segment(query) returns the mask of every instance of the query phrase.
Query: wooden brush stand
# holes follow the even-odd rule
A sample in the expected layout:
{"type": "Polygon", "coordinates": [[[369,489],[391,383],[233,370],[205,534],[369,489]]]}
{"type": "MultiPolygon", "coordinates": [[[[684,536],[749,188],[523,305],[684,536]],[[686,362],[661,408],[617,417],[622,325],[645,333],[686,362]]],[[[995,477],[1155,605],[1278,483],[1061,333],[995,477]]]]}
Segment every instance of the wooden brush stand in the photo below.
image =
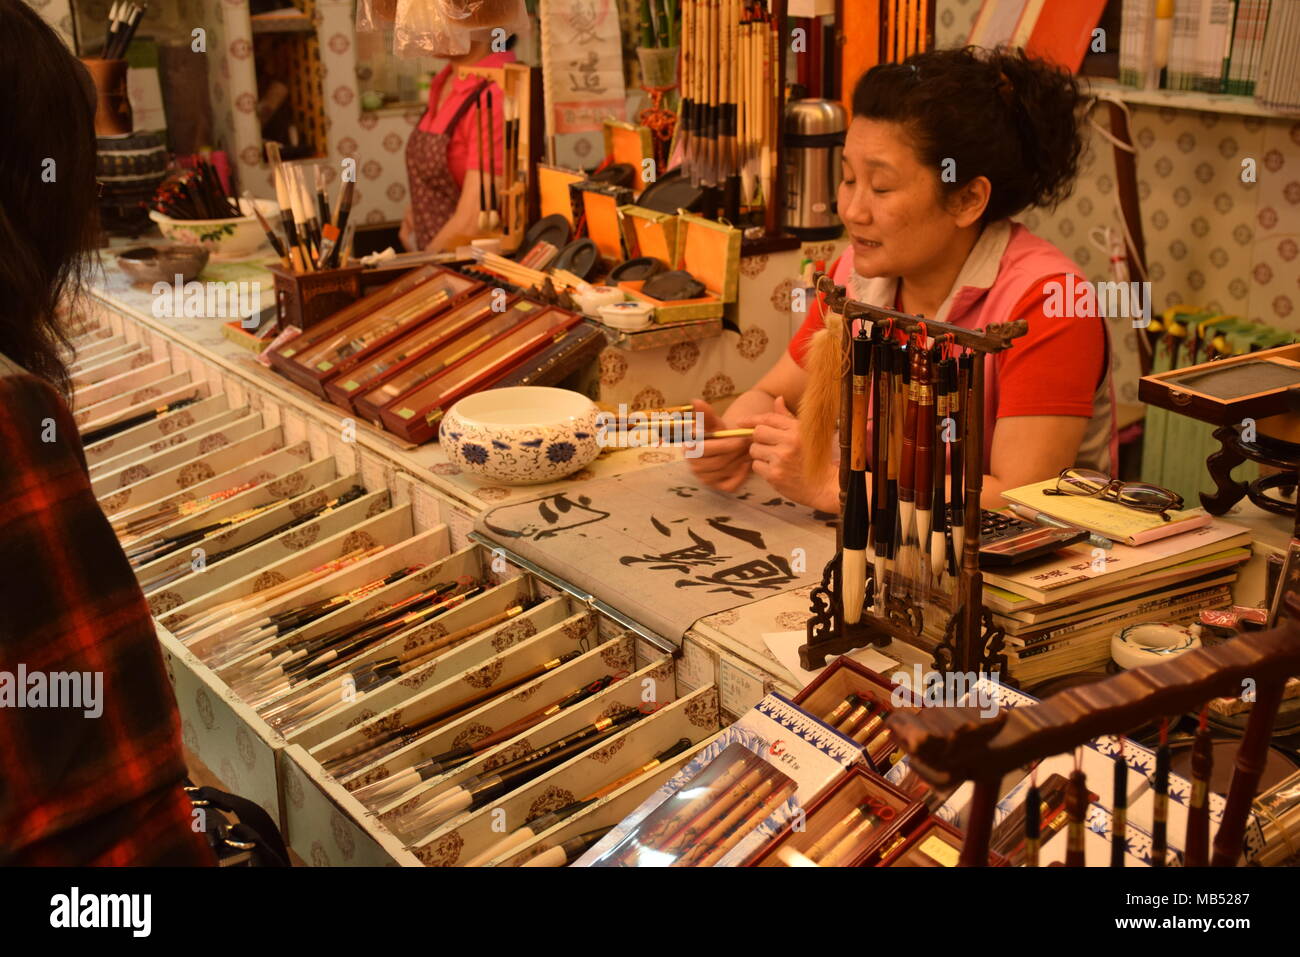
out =
{"type": "Polygon", "coordinates": [[[360,299],[363,269],[359,266],[345,267],[336,269],[301,273],[291,271],[278,264],[267,266],[274,279],[278,317],[281,327],[288,325],[306,330],[360,299]]]}
{"type": "MultiPolygon", "coordinates": [[[[984,403],[984,356],[1011,348],[1012,340],[1028,332],[1025,320],[990,325],[979,332],[846,299],[845,289],[821,274],[816,283],[828,309],[842,316],[842,355],[849,356],[852,321],[893,322],[894,329],[910,333],[922,327],[936,339],[951,335],[953,343],[976,354],[963,404],[965,410],[965,500],[964,549],[957,557],[958,570],[954,609],[948,616],[943,638],[933,654],[937,671],[1005,672],[1005,656],[1001,655],[1004,636],[982,605],[982,578],[978,562],[983,461],[984,403]]],[[[841,502],[836,554],[826,567],[820,584],[811,593],[812,614],[807,623],[808,642],[799,648],[802,667],[809,670],[821,669],[825,655],[839,655],[867,645],[884,646],[894,639],[914,643],[924,625],[925,610],[890,597],[881,616],[871,610],[877,583],[868,567],[865,610],[857,623],[844,621],[841,578],[844,513],[850,470],[850,440],[852,425],[852,372],[846,361],[842,375],[839,424],[841,502]]],[[[947,613],[934,604],[929,610],[947,613]]]]}

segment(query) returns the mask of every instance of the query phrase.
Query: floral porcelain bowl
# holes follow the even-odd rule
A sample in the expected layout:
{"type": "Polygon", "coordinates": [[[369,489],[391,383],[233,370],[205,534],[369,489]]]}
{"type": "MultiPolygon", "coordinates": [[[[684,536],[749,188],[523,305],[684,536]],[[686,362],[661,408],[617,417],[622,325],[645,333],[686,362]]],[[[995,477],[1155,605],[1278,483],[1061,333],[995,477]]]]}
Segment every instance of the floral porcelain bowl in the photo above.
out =
{"type": "MultiPolygon", "coordinates": [[[[158,226],[164,237],[174,243],[201,247],[208,250],[214,260],[227,260],[249,258],[268,248],[265,235],[247,200],[240,198],[239,203],[246,216],[236,218],[183,220],[174,219],[156,210],[149,210],[149,216],[158,226]]],[[[270,222],[276,222],[280,214],[279,207],[272,201],[259,199],[256,206],[270,222]]]]}
{"type": "Polygon", "coordinates": [[[588,465],[599,455],[596,422],[598,410],[591,400],[579,393],[557,388],[523,386],[487,390],[460,399],[444,416],[440,425],[440,442],[449,459],[466,470],[504,484],[523,485],[555,481],[588,465]]]}

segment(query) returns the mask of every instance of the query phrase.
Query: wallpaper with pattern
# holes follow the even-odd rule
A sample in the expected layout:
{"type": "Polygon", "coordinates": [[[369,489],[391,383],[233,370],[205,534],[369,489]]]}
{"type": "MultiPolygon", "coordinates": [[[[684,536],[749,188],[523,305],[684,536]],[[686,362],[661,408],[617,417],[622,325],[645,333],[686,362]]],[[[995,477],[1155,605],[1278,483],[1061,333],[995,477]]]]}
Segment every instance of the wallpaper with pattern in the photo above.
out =
{"type": "MultiPolygon", "coordinates": [[[[1185,302],[1300,331],[1300,148],[1300,118],[1273,119],[1133,105],[1129,125],[1138,149],[1137,162],[1143,228],[1155,310],[1185,302]],[[1258,182],[1242,183],[1242,160],[1254,158],[1258,182]]],[[[1090,135],[1085,165],[1073,195],[1055,211],[1034,210],[1021,217],[1027,226],[1071,256],[1092,281],[1108,279],[1108,260],[1089,241],[1089,234],[1101,225],[1118,228],[1112,148],[1101,136],[1090,135]]],[[[1119,401],[1136,402],[1139,371],[1135,333],[1125,319],[1113,320],[1112,339],[1116,346],[1116,385],[1119,401]]],[[[935,41],[940,47],[960,45],[968,35],[981,0],[938,0],[935,41]]],[[[1108,110],[1102,107],[1094,115],[1106,127],[1108,110]]]]}

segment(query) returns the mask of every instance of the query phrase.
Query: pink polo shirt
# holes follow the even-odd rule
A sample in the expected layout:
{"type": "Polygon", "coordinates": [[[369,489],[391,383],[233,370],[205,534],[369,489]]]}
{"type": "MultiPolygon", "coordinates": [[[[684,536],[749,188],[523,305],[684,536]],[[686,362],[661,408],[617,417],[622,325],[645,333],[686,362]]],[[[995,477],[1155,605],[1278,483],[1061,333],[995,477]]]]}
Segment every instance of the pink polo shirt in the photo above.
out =
{"type": "MultiPolygon", "coordinates": [[[[1081,284],[1084,278],[1076,265],[1053,245],[1017,223],[1004,221],[986,226],[935,319],[970,329],[982,329],[990,323],[1025,318],[1030,330],[1006,351],[986,358],[985,375],[984,471],[990,468],[993,432],[999,417],[1036,415],[1078,416],[1090,419],[1076,464],[1109,472],[1119,457],[1107,332],[1103,318],[1058,318],[1047,314],[1048,286],[1073,274],[1081,284]]],[[[854,273],[852,247],[848,248],[831,269],[832,280],[846,287],[850,299],[894,309],[899,288],[897,278],[865,278],[854,273]]],[[[820,297],[789,345],[789,353],[802,368],[811,337],[825,325],[820,297]]]]}
{"type": "MultiPolygon", "coordinates": [[[[479,167],[479,138],[475,126],[476,118],[480,122],[485,155],[483,166],[484,171],[492,154],[488,141],[488,97],[490,93],[493,110],[492,137],[495,143],[495,168],[498,175],[502,175],[504,163],[504,93],[499,85],[491,83],[480,96],[481,110],[470,107],[451,134],[448,150],[448,167],[458,186],[463,184],[466,170],[479,167]]],[[[482,80],[476,76],[454,77],[455,67],[449,64],[432,79],[427,110],[417,126],[421,131],[437,134],[447,133],[446,127],[461,104],[482,80]],[[442,88],[449,81],[453,84],[444,102],[439,106],[438,101],[442,88]]],[[[517,61],[513,50],[490,54],[473,65],[484,68],[497,67],[517,61]]]]}

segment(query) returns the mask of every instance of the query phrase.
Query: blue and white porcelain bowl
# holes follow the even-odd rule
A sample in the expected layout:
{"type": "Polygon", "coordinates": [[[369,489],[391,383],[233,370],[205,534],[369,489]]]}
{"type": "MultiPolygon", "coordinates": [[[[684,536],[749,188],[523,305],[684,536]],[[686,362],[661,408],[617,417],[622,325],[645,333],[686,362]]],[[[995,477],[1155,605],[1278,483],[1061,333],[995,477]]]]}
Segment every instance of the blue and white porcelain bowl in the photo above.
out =
{"type": "Polygon", "coordinates": [[[555,481],[579,470],[599,455],[596,421],[598,411],[591,399],[574,391],[544,387],[522,386],[487,390],[462,398],[445,414],[440,425],[440,443],[450,461],[466,470],[504,484],[523,485],[555,481]]]}

